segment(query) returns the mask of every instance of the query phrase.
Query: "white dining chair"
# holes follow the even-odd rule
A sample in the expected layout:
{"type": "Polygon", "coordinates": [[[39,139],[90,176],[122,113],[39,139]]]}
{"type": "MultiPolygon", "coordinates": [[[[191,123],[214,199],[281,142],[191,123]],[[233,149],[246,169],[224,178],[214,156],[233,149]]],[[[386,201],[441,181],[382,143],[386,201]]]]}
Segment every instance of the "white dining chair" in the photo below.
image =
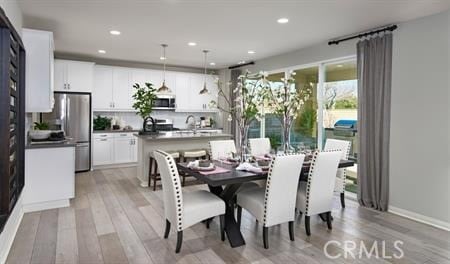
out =
{"type": "Polygon", "coordinates": [[[298,188],[296,207],[301,214],[304,213],[305,217],[305,225],[306,233],[309,237],[311,235],[310,226],[310,215],[326,214],[327,223],[328,229],[332,230],[331,217],[332,203],[334,191],[335,179],[339,163],[342,153],[339,149],[333,151],[318,151],[314,153],[312,160],[307,182],[301,181],[298,188]]]}
{"type": "Polygon", "coordinates": [[[176,164],[173,157],[164,151],[156,150],[154,153],[154,157],[158,163],[161,177],[163,194],[164,212],[166,220],[166,224],[164,238],[168,237],[170,230],[171,224],[174,224],[177,231],[177,243],[175,252],[179,253],[181,248],[183,237],[183,230],[193,225],[202,221],[216,216],[220,216],[220,224],[221,240],[224,241],[224,226],[225,204],[223,200],[217,196],[207,191],[203,190],[188,192],[183,192],[181,186],[180,180],[176,164]]]}
{"type": "MultiPolygon", "coordinates": [[[[325,151],[332,150],[338,150],[342,151],[342,154],[341,159],[346,160],[348,160],[351,147],[351,143],[350,141],[331,139],[327,139],[325,145],[324,149],[325,151]]],[[[335,187],[334,191],[340,194],[340,199],[342,208],[345,208],[345,195],[346,173],[346,168],[340,168],[337,172],[335,181],[335,187]]]]}
{"type": "Polygon", "coordinates": [[[267,154],[270,154],[271,148],[271,146],[269,138],[253,138],[249,139],[250,152],[252,156],[263,156],[267,154]]]}
{"type": "Polygon", "coordinates": [[[268,249],[268,228],[272,226],[287,222],[289,223],[289,233],[291,241],[294,241],[294,230],[295,208],[297,192],[297,188],[302,167],[305,155],[301,154],[283,155],[275,157],[271,162],[268,174],[267,181],[265,188],[256,188],[244,190],[237,194],[237,199],[238,211],[237,215],[239,227],[241,222],[242,208],[246,209],[249,212],[259,221],[263,223],[263,240],[264,248],[268,249]]]}
{"type": "Polygon", "coordinates": [[[217,160],[221,158],[228,157],[232,155],[232,153],[237,153],[236,148],[234,140],[215,140],[209,142],[210,148],[210,156],[212,160],[217,160]]]}

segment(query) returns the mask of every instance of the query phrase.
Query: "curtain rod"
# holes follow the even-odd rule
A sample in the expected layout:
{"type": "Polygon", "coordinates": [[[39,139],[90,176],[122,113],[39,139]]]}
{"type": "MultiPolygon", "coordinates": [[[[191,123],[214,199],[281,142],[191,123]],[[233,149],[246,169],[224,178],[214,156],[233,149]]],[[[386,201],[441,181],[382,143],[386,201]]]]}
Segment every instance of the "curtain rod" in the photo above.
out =
{"type": "Polygon", "coordinates": [[[238,68],[244,66],[250,65],[254,65],[256,63],[253,61],[250,62],[241,64],[239,64],[227,67],[229,68],[227,69],[233,69],[238,68]]]}
{"type": "Polygon", "coordinates": [[[344,37],[329,41],[328,44],[329,45],[333,45],[333,44],[337,45],[341,42],[357,38],[361,38],[363,37],[372,35],[386,31],[395,31],[393,30],[397,29],[397,25],[393,25],[385,27],[379,29],[368,31],[359,33],[344,37]]]}

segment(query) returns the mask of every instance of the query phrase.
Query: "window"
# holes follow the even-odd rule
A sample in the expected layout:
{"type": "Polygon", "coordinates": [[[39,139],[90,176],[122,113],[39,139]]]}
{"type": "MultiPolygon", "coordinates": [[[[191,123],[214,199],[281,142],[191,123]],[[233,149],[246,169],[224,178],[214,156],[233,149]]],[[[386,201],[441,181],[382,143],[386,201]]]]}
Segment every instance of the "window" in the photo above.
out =
{"type": "MultiPolygon", "coordinates": [[[[353,60],[351,61],[329,64],[325,65],[325,78],[323,88],[324,92],[323,103],[323,116],[322,120],[323,128],[323,144],[329,138],[350,141],[352,146],[350,152],[350,158],[357,161],[358,135],[356,128],[358,102],[357,91],[357,79],[356,62],[353,60]],[[355,125],[355,129],[344,129],[334,128],[337,121],[347,120],[351,125],[352,121],[355,125]]],[[[357,193],[357,165],[347,169],[347,173],[346,191],[357,193]]]]}
{"type": "Polygon", "coordinates": [[[319,72],[319,68],[317,67],[312,67],[303,69],[295,70],[295,86],[297,90],[310,89],[312,93],[308,100],[305,103],[303,108],[294,122],[291,128],[291,136],[290,134],[291,145],[295,148],[300,149],[304,148],[311,149],[317,149],[317,137],[318,133],[317,120],[317,108],[318,110],[317,93],[319,72]]]}

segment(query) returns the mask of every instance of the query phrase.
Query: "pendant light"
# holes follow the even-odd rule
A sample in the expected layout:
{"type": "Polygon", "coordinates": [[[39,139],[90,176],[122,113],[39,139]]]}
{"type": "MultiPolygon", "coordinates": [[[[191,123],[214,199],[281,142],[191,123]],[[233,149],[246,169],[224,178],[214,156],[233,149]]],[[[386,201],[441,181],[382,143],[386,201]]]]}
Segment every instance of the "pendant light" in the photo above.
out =
{"type": "Polygon", "coordinates": [[[203,50],[204,56],[204,82],[203,87],[200,92],[199,94],[203,95],[204,94],[208,94],[209,92],[207,88],[206,82],[207,70],[206,66],[207,60],[207,53],[210,51],[206,50],[203,50]]]}
{"type": "Polygon", "coordinates": [[[161,44],[163,51],[163,55],[161,58],[163,61],[163,81],[161,87],[160,86],[157,90],[158,93],[171,93],[170,87],[169,89],[165,84],[166,65],[166,59],[167,61],[166,52],[166,48],[169,46],[166,44],[161,44]]]}

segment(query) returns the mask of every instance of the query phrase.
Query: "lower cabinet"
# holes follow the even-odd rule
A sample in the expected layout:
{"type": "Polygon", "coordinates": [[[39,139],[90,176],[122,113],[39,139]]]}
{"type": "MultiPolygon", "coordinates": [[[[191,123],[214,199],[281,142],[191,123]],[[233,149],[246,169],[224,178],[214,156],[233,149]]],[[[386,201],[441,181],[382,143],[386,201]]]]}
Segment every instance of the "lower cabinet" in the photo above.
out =
{"type": "Polygon", "coordinates": [[[136,139],[133,135],[133,133],[98,133],[94,134],[93,153],[93,166],[104,165],[108,165],[126,163],[130,163],[137,162],[137,148],[136,139]]]}

